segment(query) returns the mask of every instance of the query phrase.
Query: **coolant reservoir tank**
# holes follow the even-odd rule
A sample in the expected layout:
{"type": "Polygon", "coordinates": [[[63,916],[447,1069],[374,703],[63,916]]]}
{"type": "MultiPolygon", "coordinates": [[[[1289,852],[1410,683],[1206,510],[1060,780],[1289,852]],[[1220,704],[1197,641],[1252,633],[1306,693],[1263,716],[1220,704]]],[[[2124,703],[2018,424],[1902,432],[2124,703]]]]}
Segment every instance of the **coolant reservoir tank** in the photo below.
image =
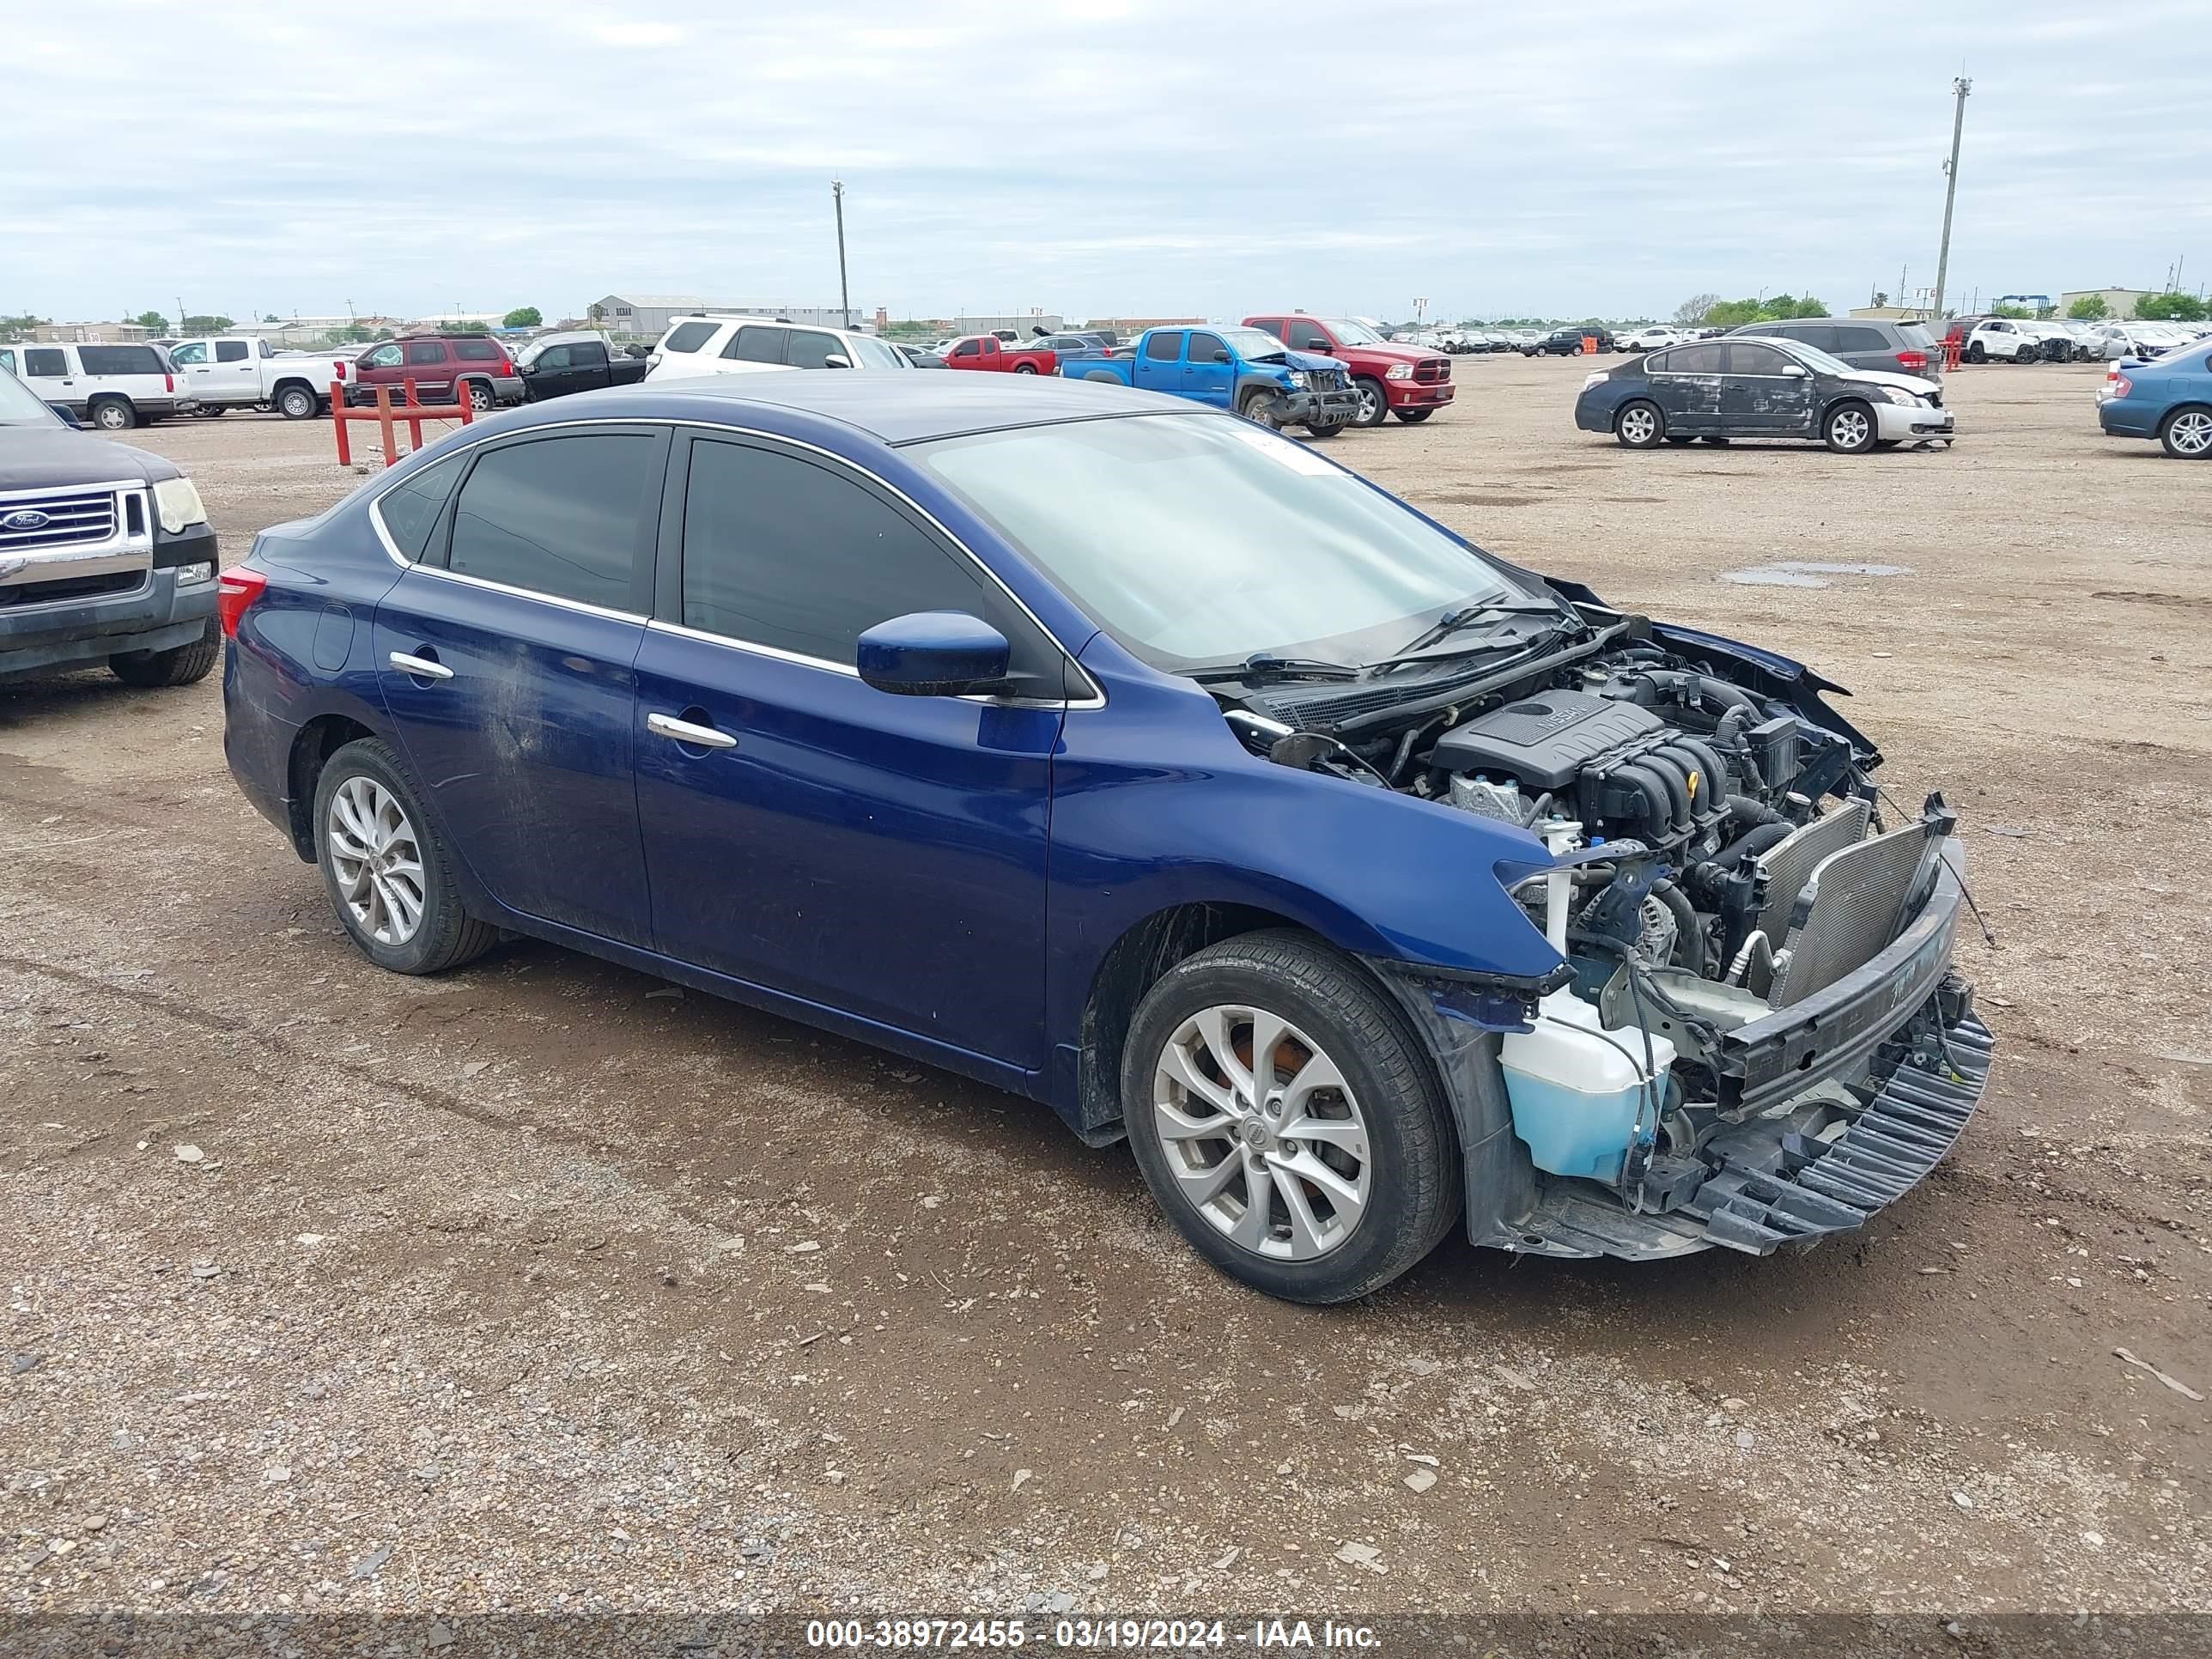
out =
{"type": "Polygon", "coordinates": [[[1641,1116],[1647,1135],[1654,1130],[1676,1049],[1663,1036],[1650,1036],[1651,1071],[1644,1065],[1644,1034],[1639,1028],[1604,1029],[1597,1008],[1568,991],[1559,989],[1541,999],[1532,1032],[1508,1034],[1502,1040],[1500,1059],[1516,1133],[1528,1146],[1535,1166],[1551,1173],[1618,1184],[1641,1116]]]}

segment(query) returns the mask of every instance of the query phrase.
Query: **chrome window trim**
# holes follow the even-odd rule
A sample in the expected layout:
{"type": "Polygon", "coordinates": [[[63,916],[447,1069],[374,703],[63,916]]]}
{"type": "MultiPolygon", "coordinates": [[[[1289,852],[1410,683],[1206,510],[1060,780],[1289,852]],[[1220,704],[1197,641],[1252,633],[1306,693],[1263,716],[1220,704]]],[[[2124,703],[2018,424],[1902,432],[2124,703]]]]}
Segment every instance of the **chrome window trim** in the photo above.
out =
{"type": "MultiPolygon", "coordinates": [[[[882,489],[915,513],[972,564],[1031,623],[1091,689],[1089,696],[1059,699],[969,697],[962,700],[1012,706],[1063,708],[1072,711],[1101,708],[1107,705],[1103,686],[1016,592],[935,515],[896,485],[844,457],[805,441],[756,428],[690,419],[635,416],[583,418],[526,428],[522,433],[491,433],[453,448],[451,456],[509,437],[550,435],[593,427],[661,427],[757,439],[812,454],[882,489]]],[[[367,515],[387,557],[400,567],[614,619],[641,622],[650,628],[807,666],[824,668],[858,678],[854,666],[661,620],[474,577],[405,558],[391,537],[380,514],[381,495],[403,480],[373,484],[367,515]]]]}

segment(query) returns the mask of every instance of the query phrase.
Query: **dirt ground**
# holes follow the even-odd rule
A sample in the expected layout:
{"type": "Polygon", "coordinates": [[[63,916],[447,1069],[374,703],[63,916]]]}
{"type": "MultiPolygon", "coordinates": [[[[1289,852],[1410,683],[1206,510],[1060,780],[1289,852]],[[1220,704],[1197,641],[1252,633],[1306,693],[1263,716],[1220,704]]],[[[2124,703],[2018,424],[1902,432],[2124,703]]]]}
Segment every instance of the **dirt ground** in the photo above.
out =
{"type": "MultiPolygon", "coordinates": [[[[520,943],[429,981],[379,974],[340,935],[315,876],[240,799],[222,765],[219,685],[134,692],[100,673],[0,690],[0,1249],[10,1295],[0,1404],[0,1582],[11,1608],[739,1608],[1152,1610],[2212,1610],[2212,894],[2193,861],[2212,822],[2212,473],[2097,433],[2092,368],[1969,368],[1951,377],[1956,448],[1842,458],[1799,446],[1626,451],[1571,423],[1582,362],[1462,360],[1460,404],[1427,425],[1346,435],[1333,452],[1502,554],[1638,608],[1780,647],[1846,684],[1904,801],[1939,786],[1962,811],[1975,890],[1998,943],[1961,947],[2001,1044],[1991,1094],[1952,1160],[1864,1235],[1784,1259],[1707,1256],[1643,1267],[1512,1260],[1455,1243],[1372,1303],[1323,1311],[1273,1304],[1215,1277],[1154,1214],[1125,1149],[1086,1152],[1042,1107],[549,947],[520,943]],[[1781,561],[1905,568],[1779,586],[1725,580],[1781,561]]],[[[319,509],[359,481],[332,465],[327,426],[236,415],[131,434],[195,476],[234,558],[266,524],[319,509]]]]}

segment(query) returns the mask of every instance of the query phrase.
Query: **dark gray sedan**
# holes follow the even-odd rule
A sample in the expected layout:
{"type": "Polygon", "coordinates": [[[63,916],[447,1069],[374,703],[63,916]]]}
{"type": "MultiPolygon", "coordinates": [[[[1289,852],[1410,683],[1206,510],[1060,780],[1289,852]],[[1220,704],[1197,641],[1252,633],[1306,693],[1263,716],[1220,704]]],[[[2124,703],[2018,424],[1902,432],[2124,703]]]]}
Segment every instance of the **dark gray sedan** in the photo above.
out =
{"type": "Polygon", "coordinates": [[[1813,348],[1778,337],[1729,337],[1670,347],[1589,376],[1577,401],[1576,424],[1584,430],[1611,433],[1626,447],[1647,450],[1665,442],[1772,438],[1820,441],[1838,453],[1857,453],[1911,441],[1951,441],[1955,423],[1936,383],[1899,374],[1856,368],[1813,348]]]}

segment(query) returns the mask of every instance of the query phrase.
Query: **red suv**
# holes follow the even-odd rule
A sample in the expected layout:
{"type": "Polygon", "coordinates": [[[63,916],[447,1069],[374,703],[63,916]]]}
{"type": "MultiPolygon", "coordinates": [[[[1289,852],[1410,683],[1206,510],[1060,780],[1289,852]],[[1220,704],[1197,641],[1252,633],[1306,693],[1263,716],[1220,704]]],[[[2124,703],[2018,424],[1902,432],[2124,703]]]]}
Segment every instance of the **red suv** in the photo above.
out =
{"type": "Polygon", "coordinates": [[[1248,316],[1243,322],[1282,339],[1291,349],[1320,353],[1337,358],[1348,365],[1361,400],[1352,424],[1369,428],[1380,426],[1392,412],[1406,422],[1419,422],[1454,399],[1449,357],[1435,351],[1391,343],[1360,322],[1294,313],[1248,316]]]}
{"type": "Polygon", "coordinates": [[[347,389],[349,404],[373,404],[375,386],[388,386],[394,403],[403,400],[404,381],[413,379],[420,402],[447,402],[456,384],[463,386],[478,411],[524,400],[525,386],[507,351],[500,343],[481,335],[412,336],[380,343],[365,350],[356,362],[354,382],[347,389]]]}

